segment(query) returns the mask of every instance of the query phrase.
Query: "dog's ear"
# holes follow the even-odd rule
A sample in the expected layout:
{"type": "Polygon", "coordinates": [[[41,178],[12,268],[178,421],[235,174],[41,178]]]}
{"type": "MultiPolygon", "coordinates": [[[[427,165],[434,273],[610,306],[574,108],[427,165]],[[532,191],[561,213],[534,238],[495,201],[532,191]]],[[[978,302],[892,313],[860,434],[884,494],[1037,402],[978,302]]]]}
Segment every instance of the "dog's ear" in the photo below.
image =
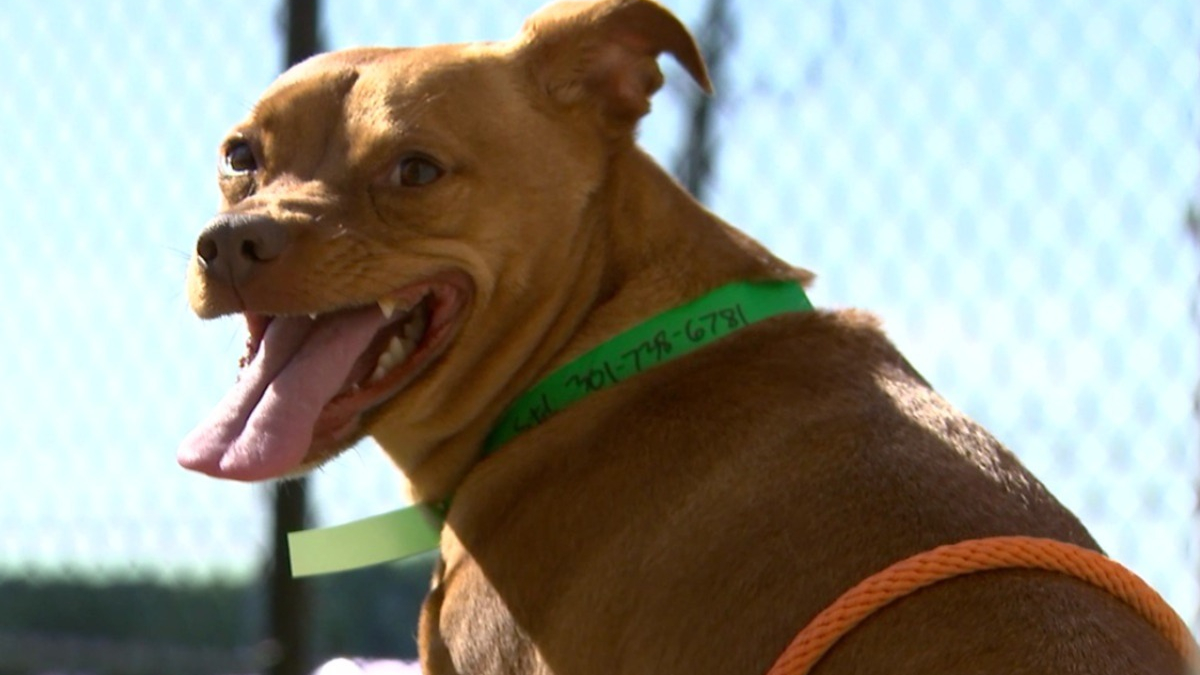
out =
{"type": "Polygon", "coordinates": [[[663,77],[655,59],[663,52],[671,54],[707,93],[712,91],[706,67],[695,41],[682,23],[665,8],[649,0],[601,0],[597,2],[573,0],[554,4],[542,9],[527,20],[518,39],[519,49],[526,58],[537,84],[555,100],[569,106],[591,103],[597,106],[607,121],[619,130],[629,130],[650,108],[650,98],[662,85],[663,77]]]}

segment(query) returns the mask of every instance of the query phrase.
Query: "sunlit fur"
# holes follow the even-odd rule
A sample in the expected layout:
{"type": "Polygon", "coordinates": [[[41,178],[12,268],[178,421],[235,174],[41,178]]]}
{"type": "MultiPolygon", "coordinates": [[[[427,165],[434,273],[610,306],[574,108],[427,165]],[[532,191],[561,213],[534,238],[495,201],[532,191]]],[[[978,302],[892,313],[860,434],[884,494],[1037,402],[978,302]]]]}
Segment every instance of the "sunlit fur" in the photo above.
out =
{"type": "MultiPolygon", "coordinates": [[[[235,132],[254,138],[262,154],[258,177],[222,180],[227,211],[268,213],[291,229],[293,241],[286,253],[235,292],[191,271],[188,298],[202,317],[234,312],[309,313],[368,303],[396,288],[448,268],[465,272],[475,289],[460,334],[439,362],[369,418],[366,427],[406,474],[418,499],[454,498],[433,591],[424,609],[420,637],[425,671],[436,674],[554,673],[576,675],[625,673],[761,675],[801,626],[845,589],[897,559],[950,541],[990,534],[1034,534],[1096,547],[1086,530],[998,442],[936,395],[864,313],[822,311],[773,319],[596,394],[479,461],[480,443],[505,405],[547,371],[634,323],[733,279],[810,279],[701,207],[633,143],[636,124],[662,80],[654,58],[666,51],[705,89],[704,66],[685,28],[660,6],[641,0],[559,4],[538,14],[512,41],[408,50],[358,50],[318,57],[284,74],[235,132]],[[428,187],[401,190],[379,185],[400,156],[416,150],[437,160],[447,173],[428,187]]],[[[1158,634],[1115,600],[1072,580],[1041,573],[999,572],[943,583],[876,615],[831,651],[818,673],[1181,673],[1184,667],[1158,634]]]]}

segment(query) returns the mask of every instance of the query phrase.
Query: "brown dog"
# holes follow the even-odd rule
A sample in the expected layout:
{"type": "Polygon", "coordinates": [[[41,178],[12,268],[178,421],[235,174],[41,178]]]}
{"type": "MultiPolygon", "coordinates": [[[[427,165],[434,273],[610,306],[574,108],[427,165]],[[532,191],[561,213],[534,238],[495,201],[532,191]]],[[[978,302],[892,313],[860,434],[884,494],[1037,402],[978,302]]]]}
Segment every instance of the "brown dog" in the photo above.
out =
{"type": "MultiPolygon", "coordinates": [[[[244,313],[251,335],[240,383],[180,451],[184,465],[220,477],[257,481],[307,471],[369,432],[408,476],[416,500],[454,499],[442,538],[442,561],[423,615],[420,648],[430,673],[666,673],[763,674],[800,628],[846,589],[892,562],[939,545],[987,535],[1026,534],[1097,548],[1089,534],[1007,450],[935,394],[866,315],[854,312],[791,313],[762,321],[683,357],[596,392],[481,459],[483,441],[509,403],[550,371],[630,326],[733,280],[809,280],[809,273],[788,266],[696,203],[633,143],[635,127],[662,81],[655,57],[667,51],[706,89],[706,71],[692,39],[674,16],[647,0],[557,4],[533,16],[513,41],[413,49],[361,49],[319,56],[284,73],[222,145],[224,210],[201,234],[188,276],[189,299],[200,317],[244,313]]],[[[1161,635],[1118,600],[1073,579],[1045,572],[1003,570],[947,581],[899,601],[852,632],[820,663],[820,673],[1179,673],[1186,667],[1161,635]]]]}

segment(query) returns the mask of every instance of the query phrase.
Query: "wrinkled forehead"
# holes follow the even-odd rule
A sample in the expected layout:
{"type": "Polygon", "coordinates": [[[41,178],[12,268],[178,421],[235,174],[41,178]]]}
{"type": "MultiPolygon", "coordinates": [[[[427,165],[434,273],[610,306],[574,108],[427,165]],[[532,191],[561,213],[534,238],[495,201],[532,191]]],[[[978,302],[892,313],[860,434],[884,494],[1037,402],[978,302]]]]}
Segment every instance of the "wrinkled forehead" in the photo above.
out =
{"type": "Polygon", "coordinates": [[[353,118],[345,121],[357,124],[394,124],[411,112],[430,103],[443,94],[455,91],[470,91],[497,77],[497,70],[483,67],[486,61],[497,59],[500,50],[490,42],[415,48],[364,48],[321,54],[294,66],[279,77],[267,90],[254,108],[251,117],[256,123],[268,125],[273,118],[303,110],[331,112],[335,109],[345,109],[353,118]],[[371,120],[376,115],[385,117],[371,120]]]}

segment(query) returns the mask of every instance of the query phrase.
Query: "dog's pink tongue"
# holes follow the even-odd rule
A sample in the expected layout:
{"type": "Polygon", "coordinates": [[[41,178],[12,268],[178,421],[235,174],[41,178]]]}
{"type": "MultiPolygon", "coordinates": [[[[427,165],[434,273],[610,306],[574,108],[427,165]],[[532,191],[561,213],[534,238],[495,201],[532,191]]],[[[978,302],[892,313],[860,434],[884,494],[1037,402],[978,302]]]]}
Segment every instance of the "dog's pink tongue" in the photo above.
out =
{"type": "Polygon", "coordinates": [[[251,481],[275,478],[295,470],[304,458],[312,442],[314,426],[322,409],[342,389],[354,364],[386,320],[374,307],[346,314],[313,319],[278,317],[270,322],[254,360],[241,372],[238,382],[204,421],[183,440],[177,458],[184,467],[222,478],[251,481]]]}

